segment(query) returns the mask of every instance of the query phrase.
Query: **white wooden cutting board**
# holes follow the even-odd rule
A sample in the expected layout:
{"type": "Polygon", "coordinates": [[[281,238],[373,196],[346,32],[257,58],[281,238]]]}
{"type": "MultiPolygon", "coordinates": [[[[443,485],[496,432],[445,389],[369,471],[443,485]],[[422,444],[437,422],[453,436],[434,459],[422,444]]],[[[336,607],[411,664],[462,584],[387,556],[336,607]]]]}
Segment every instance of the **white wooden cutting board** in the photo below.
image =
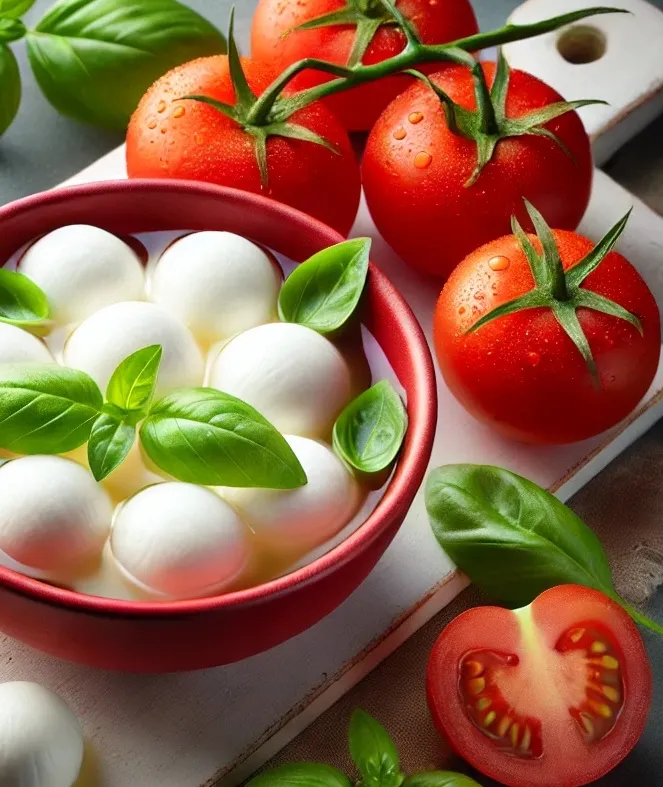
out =
{"type": "MultiPolygon", "coordinates": [[[[292,738],[464,588],[465,582],[438,547],[428,527],[421,492],[395,540],[366,582],[339,609],[309,631],[271,651],[227,667],[180,675],[140,676],[102,672],[63,663],[5,638],[0,638],[0,681],[19,679],[39,680],[61,694],[81,717],[91,748],[82,785],[112,787],[206,787],[236,784],[292,738]]],[[[555,448],[525,447],[502,440],[472,420],[438,380],[440,416],[431,466],[452,462],[494,463],[520,472],[567,499],[663,414],[663,367],[652,388],[634,417],[609,434],[580,444],[555,448]]],[[[596,239],[633,205],[634,213],[619,247],[641,271],[663,304],[663,220],[597,169],[591,204],[581,230],[596,239]]],[[[375,237],[373,260],[383,267],[410,302],[430,339],[431,315],[438,293],[398,261],[378,236],[363,205],[354,232],[375,237]]],[[[555,66],[556,38],[546,37],[540,44],[547,57],[537,61],[539,49],[527,43],[508,47],[508,57],[534,73],[540,61],[546,78],[568,95],[587,65],[568,69],[559,57],[555,66]]],[[[649,63],[647,101],[656,101],[663,77],[660,43],[663,38],[663,16],[641,0],[620,1],[638,12],[632,19],[644,23],[646,40],[655,41],[658,71],[649,63]]],[[[600,150],[615,149],[614,129],[620,124],[619,144],[629,138],[643,121],[634,122],[627,111],[600,116],[590,114],[584,118],[600,150]],[[613,141],[601,148],[601,140],[608,131],[613,141]]],[[[610,69],[625,69],[633,62],[628,51],[610,58],[608,72],[597,73],[597,64],[592,64],[592,96],[627,101],[628,90],[615,91],[610,69]]],[[[122,149],[115,150],[69,182],[111,179],[125,176],[122,149]]],[[[543,16],[584,4],[583,0],[531,0],[516,13],[543,16]]]]}

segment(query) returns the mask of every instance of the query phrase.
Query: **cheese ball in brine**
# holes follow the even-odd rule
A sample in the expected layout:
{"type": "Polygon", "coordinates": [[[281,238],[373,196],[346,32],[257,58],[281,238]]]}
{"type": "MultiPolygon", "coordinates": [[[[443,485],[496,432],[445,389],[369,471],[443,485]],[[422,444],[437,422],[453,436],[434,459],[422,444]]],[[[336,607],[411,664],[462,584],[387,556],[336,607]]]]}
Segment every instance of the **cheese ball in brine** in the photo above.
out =
{"type": "Polygon", "coordinates": [[[213,492],[205,487],[179,482],[168,482],[144,489],[124,503],[117,511],[111,534],[111,550],[117,564],[130,580],[134,580],[147,589],[172,598],[190,598],[220,591],[239,577],[249,561],[250,553],[249,532],[235,510],[213,492]]]}
{"type": "Polygon", "coordinates": [[[19,262],[18,270],[31,279],[45,292],[51,306],[53,319],[58,325],[79,322],[94,312],[113,303],[144,299],[144,270],[136,253],[123,241],[102,229],[87,225],[70,225],[59,228],[42,237],[29,247],[19,262]]]}
{"type": "Polygon", "coordinates": [[[86,561],[100,554],[111,525],[112,507],[108,495],[97,483],[88,470],[75,462],[62,457],[35,455],[11,460],[0,467],[0,549],[14,560],[27,566],[60,576],[76,570],[86,561]]]}
{"type": "Polygon", "coordinates": [[[288,435],[286,439],[300,462],[307,476],[308,484],[292,490],[280,490],[218,487],[217,492],[235,507],[255,534],[257,542],[276,554],[299,557],[333,537],[352,519],[359,507],[362,495],[356,480],[330,448],[324,444],[310,439],[288,435]]]}
{"type": "Polygon", "coordinates": [[[281,278],[275,264],[263,250],[243,237],[229,232],[208,231],[191,234],[175,242],[162,255],[154,269],[149,287],[149,298],[174,314],[188,326],[199,341],[210,344],[250,328],[276,319],[281,278]]]}
{"type": "Polygon", "coordinates": [[[7,323],[0,322],[0,364],[7,363],[55,363],[54,359],[44,342],[21,328],[7,323]]]}
{"type": "Polygon", "coordinates": [[[204,365],[202,354],[188,328],[175,317],[156,304],[141,302],[125,302],[111,305],[87,318],[68,338],[64,351],[64,365],[84,371],[92,377],[104,392],[112,374],[120,363],[132,353],[151,345],[162,345],[163,353],[155,392],[162,395],[176,388],[195,386],[202,384],[204,365]]]}
{"type": "Polygon", "coordinates": [[[316,437],[329,435],[335,419],[351,396],[351,381],[348,367],[343,357],[331,342],[311,329],[293,323],[274,323],[253,328],[233,338],[221,351],[211,366],[209,385],[249,403],[283,433],[316,437]]]}

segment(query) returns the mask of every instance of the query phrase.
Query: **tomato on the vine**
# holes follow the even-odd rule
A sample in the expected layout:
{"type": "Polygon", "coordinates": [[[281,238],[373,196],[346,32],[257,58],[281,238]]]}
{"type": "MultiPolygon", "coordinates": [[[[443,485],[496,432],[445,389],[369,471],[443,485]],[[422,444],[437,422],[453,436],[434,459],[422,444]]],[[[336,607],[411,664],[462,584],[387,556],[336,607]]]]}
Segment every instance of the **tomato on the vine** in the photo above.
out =
{"type": "MultiPolygon", "coordinates": [[[[280,70],[302,59],[313,58],[341,65],[361,63],[368,65],[375,64],[397,55],[405,46],[404,35],[381,0],[260,0],[253,18],[251,39],[252,57],[262,62],[273,64],[280,70]]],[[[396,6],[424,44],[440,44],[477,34],[477,22],[469,0],[399,0],[396,6]]],[[[407,87],[408,80],[401,76],[391,76],[325,99],[348,130],[355,131],[369,130],[388,103],[407,87]]],[[[299,75],[292,85],[299,90],[318,85],[333,78],[323,72],[310,70],[299,75]]],[[[423,70],[438,70],[433,65],[423,70]]]]}
{"type": "Polygon", "coordinates": [[[527,607],[513,611],[496,607],[479,607],[464,612],[445,628],[431,652],[427,675],[427,693],[434,722],[459,755],[484,774],[510,787],[579,787],[599,778],[614,768],[633,748],[644,728],[651,699],[651,676],[644,644],[630,617],[618,604],[597,591],[576,585],[563,585],[543,592],[527,607]]]}
{"type": "Polygon", "coordinates": [[[440,367],[447,386],[473,415],[508,437],[536,443],[563,443],[584,439],[608,429],[627,416],[645,394],[656,373],[660,352],[660,317],[655,298],[635,268],[613,248],[629,217],[624,217],[597,245],[577,233],[548,229],[540,214],[528,203],[527,208],[539,236],[525,234],[514,219],[514,233],[480,247],[459,264],[443,288],[434,316],[434,342],[440,367]]]}
{"type": "Polygon", "coordinates": [[[362,166],[364,190],[371,215],[384,238],[407,263],[424,272],[445,278],[471,250],[508,232],[510,217],[515,214],[530,231],[532,227],[522,205],[523,196],[536,204],[552,227],[575,230],[588,204],[593,171],[589,139],[575,108],[591,102],[564,102],[554,90],[531,75],[515,70],[510,73],[503,58],[497,64],[482,63],[486,83],[493,86],[489,94],[478,89],[471,68],[455,64],[433,75],[430,82],[412,85],[386,108],[369,135],[362,166]]]}
{"type": "MultiPolygon", "coordinates": [[[[285,123],[253,127],[224,113],[231,110],[246,114],[247,107],[237,100],[235,85],[240,76],[231,77],[228,56],[216,56],[196,60],[175,68],[157,81],[144,96],[130,122],[127,138],[127,169],[130,177],[194,179],[259,193],[302,210],[347,235],[356,217],[360,194],[359,166],[344,128],[325,106],[316,102],[296,112],[285,123]],[[202,95],[217,102],[217,106],[182,98],[191,94],[202,95]],[[264,159],[261,173],[260,144],[263,148],[264,159]]],[[[274,68],[249,60],[242,60],[244,75],[254,98],[262,93],[275,77],[274,68]]]]}

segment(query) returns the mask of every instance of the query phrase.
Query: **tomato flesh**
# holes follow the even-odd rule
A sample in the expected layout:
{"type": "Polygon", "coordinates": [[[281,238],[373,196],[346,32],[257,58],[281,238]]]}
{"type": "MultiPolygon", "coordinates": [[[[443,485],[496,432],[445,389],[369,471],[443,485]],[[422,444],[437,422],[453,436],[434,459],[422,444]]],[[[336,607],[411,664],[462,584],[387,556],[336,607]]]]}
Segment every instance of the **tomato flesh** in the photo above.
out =
{"type": "Polygon", "coordinates": [[[643,730],[651,698],[651,676],[643,643],[631,619],[617,604],[595,590],[568,585],[544,592],[528,607],[514,611],[490,607],[471,610],[458,617],[443,631],[431,654],[428,671],[428,699],[435,722],[460,755],[480,771],[510,787],[580,787],[607,773],[631,750],[643,730]]]}

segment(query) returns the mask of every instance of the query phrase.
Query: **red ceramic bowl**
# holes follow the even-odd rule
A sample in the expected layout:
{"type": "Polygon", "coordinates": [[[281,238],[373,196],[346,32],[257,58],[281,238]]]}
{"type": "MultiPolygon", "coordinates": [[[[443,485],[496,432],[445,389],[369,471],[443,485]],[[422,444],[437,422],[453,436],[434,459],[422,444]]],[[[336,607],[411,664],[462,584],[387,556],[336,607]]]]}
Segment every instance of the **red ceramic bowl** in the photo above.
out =
{"type": "MultiPolygon", "coordinates": [[[[36,648],[70,660],[104,668],[151,672],[182,671],[231,663],[270,648],[307,629],[337,607],[366,578],[398,530],[423,479],[430,455],[436,422],[436,393],[431,356],[420,326],[400,294],[377,268],[371,265],[362,319],[381,345],[407,393],[409,425],[406,441],[395,473],[381,501],[365,522],[343,543],[305,567],[263,585],[217,597],[166,603],[139,603],[93,597],[50,586],[0,567],[0,630],[36,648]]],[[[94,224],[116,234],[178,229],[231,231],[246,236],[299,262],[342,238],[336,231],[293,209],[259,196],[231,189],[186,182],[133,180],[77,186],[29,197],[0,209],[0,263],[35,237],[68,223],[94,224]]]]}

